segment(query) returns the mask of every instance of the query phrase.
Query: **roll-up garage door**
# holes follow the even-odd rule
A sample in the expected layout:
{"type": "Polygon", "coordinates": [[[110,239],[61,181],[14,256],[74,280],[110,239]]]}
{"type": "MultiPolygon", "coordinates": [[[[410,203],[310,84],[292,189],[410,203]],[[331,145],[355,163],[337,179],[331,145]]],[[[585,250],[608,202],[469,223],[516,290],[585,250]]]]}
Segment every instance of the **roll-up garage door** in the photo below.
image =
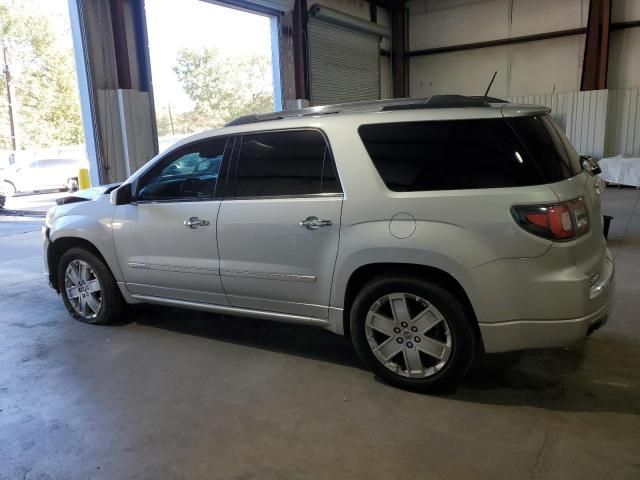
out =
{"type": "Polygon", "coordinates": [[[308,28],[309,40],[310,100],[312,105],[323,105],[347,102],[380,99],[380,85],[379,68],[380,54],[379,49],[380,37],[357,31],[314,18],[309,18],[308,28]]]}

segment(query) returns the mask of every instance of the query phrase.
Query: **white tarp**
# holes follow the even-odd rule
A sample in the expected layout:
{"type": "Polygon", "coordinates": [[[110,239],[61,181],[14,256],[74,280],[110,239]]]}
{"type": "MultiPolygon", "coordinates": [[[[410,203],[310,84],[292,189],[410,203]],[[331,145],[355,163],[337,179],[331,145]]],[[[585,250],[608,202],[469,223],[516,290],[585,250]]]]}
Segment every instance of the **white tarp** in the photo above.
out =
{"type": "Polygon", "coordinates": [[[636,157],[619,155],[614,157],[608,157],[604,158],[599,162],[602,172],[600,176],[605,182],[631,186],[640,187],[640,157],[636,157]]]}

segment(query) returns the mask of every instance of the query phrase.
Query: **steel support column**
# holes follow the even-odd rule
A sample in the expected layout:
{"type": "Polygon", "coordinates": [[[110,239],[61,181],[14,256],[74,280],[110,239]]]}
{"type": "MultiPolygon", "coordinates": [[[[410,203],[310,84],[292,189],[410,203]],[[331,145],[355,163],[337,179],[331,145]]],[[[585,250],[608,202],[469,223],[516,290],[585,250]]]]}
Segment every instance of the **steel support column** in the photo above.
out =
{"type": "Polygon", "coordinates": [[[301,99],[309,99],[308,82],[307,84],[308,72],[308,66],[306,36],[308,12],[306,0],[295,0],[293,15],[293,46],[295,86],[296,98],[301,99]]]}
{"type": "Polygon", "coordinates": [[[581,91],[603,89],[607,89],[607,80],[611,11],[611,0],[590,0],[589,12],[582,72],[581,83],[581,91]]]}
{"type": "Polygon", "coordinates": [[[390,8],[392,37],[391,53],[392,71],[393,97],[398,98],[407,97],[407,79],[406,56],[407,45],[406,18],[406,10],[403,4],[394,5],[390,8]]]}

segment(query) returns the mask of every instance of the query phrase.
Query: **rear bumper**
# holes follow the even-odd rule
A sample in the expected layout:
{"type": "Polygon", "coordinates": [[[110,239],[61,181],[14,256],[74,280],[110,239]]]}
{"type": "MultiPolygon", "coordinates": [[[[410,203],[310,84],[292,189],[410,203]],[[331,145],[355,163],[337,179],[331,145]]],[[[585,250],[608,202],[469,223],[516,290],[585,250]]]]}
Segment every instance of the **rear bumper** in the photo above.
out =
{"type": "Polygon", "coordinates": [[[612,302],[610,301],[593,313],[584,317],[566,320],[518,321],[484,324],[479,324],[486,353],[492,353],[539,348],[548,348],[569,346],[578,342],[594,330],[603,326],[606,322],[612,307],[612,302]]]}
{"type": "Polygon", "coordinates": [[[509,296],[515,298],[522,308],[518,311],[506,309],[511,314],[516,312],[525,314],[491,322],[480,320],[479,324],[485,351],[491,353],[538,348],[564,347],[579,342],[588,334],[604,325],[613,306],[614,276],[614,260],[607,250],[599,275],[591,283],[587,277],[580,279],[564,275],[561,279],[553,278],[549,281],[541,281],[536,276],[524,291],[525,295],[518,295],[522,290],[510,290],[514,294],[509,296]]]}

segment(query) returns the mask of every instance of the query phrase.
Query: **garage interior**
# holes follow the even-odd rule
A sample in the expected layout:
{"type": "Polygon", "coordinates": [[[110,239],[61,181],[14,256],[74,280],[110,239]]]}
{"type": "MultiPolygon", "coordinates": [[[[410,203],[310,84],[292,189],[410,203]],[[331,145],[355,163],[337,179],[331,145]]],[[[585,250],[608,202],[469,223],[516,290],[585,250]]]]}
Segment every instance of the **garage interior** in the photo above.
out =
{"type": "MultiPolygon", "coordinates": [[[[616,263],[615,306],[605,326],[574,347],[483,356],[455,391],[427,396],[397,389],[379,381],[360,363],[348,339],[311,327],[150,306],[131,307],[117,325],[100,328],[72,321],[42,272],[42,209],[33,203],[27,212],[0,211],[0,436],[0,479],[150,478],[293,479],[329,478],[594,479],[639,479],[640,470],[640,188],[606,177],[610,184],[602,194],[603,212],[613,217],[607,241],[616,263]]],[[[268,0],[200,0],[270,18],[275,110],[357,101],[445,94],[483,95],[496,71],[489,95],[512,102],[545,105],[579,152],[601,161],[604,173],[625,170],[616,163],[640,156],[640,1],[634,0],[268,0]]],[[[159,152],[145,0],[68,0],[91,184],[100,185],[123,181],[159,152]]]]}

